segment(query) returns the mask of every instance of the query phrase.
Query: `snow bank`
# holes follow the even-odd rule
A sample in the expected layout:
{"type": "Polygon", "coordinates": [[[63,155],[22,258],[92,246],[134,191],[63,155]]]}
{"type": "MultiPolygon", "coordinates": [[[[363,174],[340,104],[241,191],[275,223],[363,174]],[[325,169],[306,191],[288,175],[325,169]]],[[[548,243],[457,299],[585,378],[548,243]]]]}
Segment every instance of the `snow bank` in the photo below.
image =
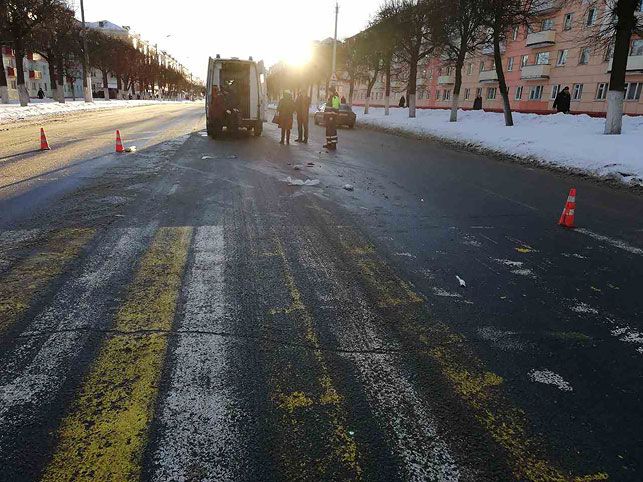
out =
{"type": "Polygon", "coordinates": [[[359,125],[392,129],[421,136],[429,135],[534,161],[585,173],[595,176],[615,178],[631,185],[643,185],[643,117],[625,116],[623,123],[623,134],[619,136],[603,136],[604,119],[590,117],[586,115],[571,115],[559,114],[545,115],[514,113],[514,127],[505,127],[503,114],[480,111],[460,111],[457,123],[449,123],[449,110],[418,110],[416,119],[408,119],[408,109],[391,109],[390,116],[384,116],[383,108],[371,108],[369,115],[364,115],[357,109],[359,125]]]}
{"type": "Polygon", "coordinates": [[[25,107],[21,107],[17,101],[7,104],[0,104],[0,124],[4,124],[17,121],[22,120],[40,117],[52,116],[81,111],[116,108],[129,108],[148,105],[158,104],[190,102],[193,101],[171,101],[149,100],[114,100],[106,101],[99,99],[95,99],[93,103],[86,103],[82,100],[71,101],[67,101],[63,104],[57,102],[50,99],[32,99],[29,105],[25,107]]]}

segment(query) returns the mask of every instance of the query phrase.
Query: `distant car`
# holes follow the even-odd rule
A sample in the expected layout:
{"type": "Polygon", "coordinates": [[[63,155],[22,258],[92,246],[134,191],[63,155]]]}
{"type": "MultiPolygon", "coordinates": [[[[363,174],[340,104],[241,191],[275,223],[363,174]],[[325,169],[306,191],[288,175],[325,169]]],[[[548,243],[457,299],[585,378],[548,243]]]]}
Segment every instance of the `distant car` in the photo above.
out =
{"type": "MultiPolygon", "coordinates": [[[[337,126],[346,126],[351,129],[355,126],[356,120],[356,115],[348,104],[341,104],[340,107],[337,122],[337,126]]],[[[324,114],[327,108],[325,102],[318,107],[318,111],[314,115],[314,121],[315,125],[324,125],[324,114]]]]}

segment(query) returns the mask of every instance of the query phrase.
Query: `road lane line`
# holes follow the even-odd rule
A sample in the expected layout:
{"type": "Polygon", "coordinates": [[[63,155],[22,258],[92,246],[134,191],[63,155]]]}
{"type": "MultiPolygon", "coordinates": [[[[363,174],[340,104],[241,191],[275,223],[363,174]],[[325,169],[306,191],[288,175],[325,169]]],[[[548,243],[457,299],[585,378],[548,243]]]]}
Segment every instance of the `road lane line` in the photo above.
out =
{"type": "Polygon", "coordinates": [[[123,333],[107,338],[83,383],[69,414],[64,419],[58,433],[59,439],[51,461],[45,470],[43,480],[47,481],[134,480],[140,478],[142,457],[147,441],[149,423],[153,415],[159,381],[168,343],[167,333],[172,327],[193,228],[164,227],[159,229],[150,248],[141,261],[135,278],[129,287],[128,293],[115,318],[114,329],[123,333]],[[139,330],[153,330],[145,334],[132,333],[139,330]]]}
{"type": "Polygon", "coordinates": [[[34,297],[52,280],[63,273],[68,263],[78,255],[83,247],[93,238],[96,230],[89,228],[66,228],[54,232],[36,252],[20,262],[0,279],[0,335],[4,334],[24,313],[28,308],[34,297]]]}
{"type": "Polygon", "coordinates": [[[621,240],[595,233],[587,229],[581,228],[575,228],[575,232],[581,233],[594,239],[608,244],[612,246],[630,253],[638,255],[643,255],[643,249],[633,246],[621,240]]]}
{"type": "Polygon", "coordinates": [[[175,362],[170,375],[170,385],[166,396],[161,400],[159,414],[159,435],[155,443],[152,480],[162,482],[170,480],[190,480],[197,472],[199,480],[233,481],[248,480],[247,460],[242,431],[243,421],[246,417],[231,384],[229,361],[235,340],[203,332],[228,332],[232,325],[228,318],[231,314],[224,295],[225,279],[224,235],[222,226],[203,226],[196,229],[193,247],[194,259],[183,288],[185,303],[173,356],[175,362]]]}
{"type": "Polygon", "coordinates": [[[67,281],[56,294],[51,303],[32,320],[22,333],[21,344],[6,355],[0,368],[0,466],[10,467],[11,451],[25,452],[16,441],[21,439],[17,436],[23,428],[41,424],[46,412],[46,407],[58,396],[71,371],[73,371],[91,336],[91,330],[104,328],[105,320],[109,318],[105,294],[110,292],[110,286],[127,272],[153,231],[153,227],[117,229],[105,236],[89,255],[78,276],[67,281]],[[58,333],[49,333],[57,330],[66,330],[58,333]]]}
{"type": "MultiPolygon", "coordinates": [[[[371,310],[365,296],[359,289],[344,282],[332,256],[326,261],[313,246],[307,245],[298,237],[298,256],[307,273],[311,273],[317,296],[334,311],[328,318],[341,350],[362,352],[343,355],[352,361],[371,409],[380,429],[386,433],[390,449],[403,463],[397,468],[400,480],[417,481],[431,480],[452,481],[459,480],[461,475],[450,448],[438,433],[435,418],[402,370],[399,355],[372,352],[384,348],[402,351],[402,347],[395,341],[386,341],[378,326],[384,322],[371,310]]],[[[307,239],[320,239],[320,232],[308,232],[307,239]]]]}

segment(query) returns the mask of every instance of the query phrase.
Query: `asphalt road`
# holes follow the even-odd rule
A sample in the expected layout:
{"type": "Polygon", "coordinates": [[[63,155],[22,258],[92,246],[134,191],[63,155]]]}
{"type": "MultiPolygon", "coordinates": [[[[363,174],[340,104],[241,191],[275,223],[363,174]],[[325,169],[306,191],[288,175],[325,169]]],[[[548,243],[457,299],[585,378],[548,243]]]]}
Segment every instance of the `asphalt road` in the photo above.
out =
{"type": "Polygon", "coordinates": [[[323,130],[313,126],[309,145],[279,146],[277,128],[267,124],[262,138],[243,136],[213,141],[204,135],[203,108],[197,104],[144,107],[48,120],[44,125],[53,151],[36,153],[39,123],[15,124],[0,135],[0,481],[418,480],[603,480],[636,481],[643,479],[643,203],[640,196],[577,178],[370,130],[341,130],[337,153],[322,151],[323,130]],[[578,188],[576,231],[555,225],[571,186],[578,188]],[[112,153],[115,128],[138,152],[119,155],[112,153]],[[289,186],[286,177],[319,180],[317,186],[289,186]]]}

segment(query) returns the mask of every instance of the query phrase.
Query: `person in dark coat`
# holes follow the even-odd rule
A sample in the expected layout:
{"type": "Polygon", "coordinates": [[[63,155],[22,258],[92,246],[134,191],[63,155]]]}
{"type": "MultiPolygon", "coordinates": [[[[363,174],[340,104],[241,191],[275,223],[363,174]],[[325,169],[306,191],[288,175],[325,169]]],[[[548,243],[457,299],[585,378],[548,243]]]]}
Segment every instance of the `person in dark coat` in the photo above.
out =
{"type": "Polygon", "coordinates": [[[405,95],[402,95],[399,101],[399,107],[404,108],[406,105],[406,100],[404,96],[405,95]]]}
{"type": "Polygon", "coordinates": [[[290,144],[290,138],[293,122],[293,113],[295,112],[296,108],[290,92],[285,92],[279,103],[277,110],[279,119],[279,125],[281,129],[281,137],[280,144],[290,144]]]}
{"type": "Polygon", "coordinates": [[[565,87],[562,91],[558,93],[554,102],[553,107],[559,113],[563,113],[567,114],[571,112],[570,111],[571,97],[569,87],[565,87]]]}
{"type": "Polygon", "coordinates": [[[343,95],[340,100],[341,105],[342,104],[346,104],[347,102],[346,98],[343,95]]]}
{"type": "Polygon", "coordinates": [[[310,100],[304,92],[300,91],[295,102],[297,122],[298,131],[298,135],[296,142],[308,143],[309,123],[309,116],[310,100]]]}
{"type": "Polygon", "coordinates": [[[43,99],[45,95],[43,90],[41,89],[43,88],[39,88],[38,93],[37,91],[37,96],[39,99],[43,99]]]}
{"type": "Polygon", "coordinates": [[[481,110],[482,108],[482,97],[481,95],[477,95],[474,101],[473,106],[473,110],[481,110]]]}

